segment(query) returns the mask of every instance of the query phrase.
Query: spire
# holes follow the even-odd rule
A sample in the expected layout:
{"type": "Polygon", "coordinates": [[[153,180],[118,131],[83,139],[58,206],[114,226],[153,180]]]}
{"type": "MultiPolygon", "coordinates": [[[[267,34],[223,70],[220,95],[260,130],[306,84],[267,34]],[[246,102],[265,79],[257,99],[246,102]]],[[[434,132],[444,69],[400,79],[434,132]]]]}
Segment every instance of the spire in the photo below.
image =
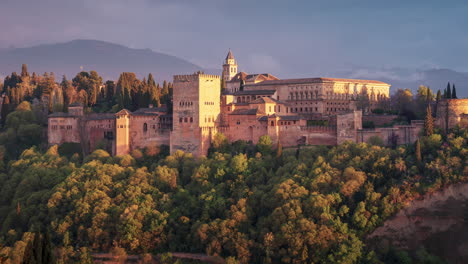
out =
{"type": "Polygon", "coordinates": [[[229,49],[229,51],[227,55],[226,60],[230,59],[234,59],[234,57],[231,51],[231,49],[229,49]]]}

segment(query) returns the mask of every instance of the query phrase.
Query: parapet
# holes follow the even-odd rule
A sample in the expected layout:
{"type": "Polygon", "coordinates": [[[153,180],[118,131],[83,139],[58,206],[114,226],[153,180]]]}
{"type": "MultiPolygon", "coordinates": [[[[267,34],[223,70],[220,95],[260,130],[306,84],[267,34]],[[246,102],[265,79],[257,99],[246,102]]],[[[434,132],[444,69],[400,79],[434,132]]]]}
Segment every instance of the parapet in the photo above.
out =
{"type": "Polygon", "coordinates": [[[220,79],[220,76],[218,75],[205,74],[200,72],[195,72],[197,73],[186,75],[175,75],[173,76],[174,80],[174,84],[176,82],[185,82],[196,81],[202,78],[220,79]]]}

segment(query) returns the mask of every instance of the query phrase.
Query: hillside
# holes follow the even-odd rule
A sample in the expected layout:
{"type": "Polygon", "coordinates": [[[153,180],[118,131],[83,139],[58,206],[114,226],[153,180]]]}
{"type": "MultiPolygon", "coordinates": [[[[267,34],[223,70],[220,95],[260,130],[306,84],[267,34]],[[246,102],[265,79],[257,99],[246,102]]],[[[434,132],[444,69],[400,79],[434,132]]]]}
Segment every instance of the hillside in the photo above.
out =
{"type": "Polygon", "coordinates": [[[190,73],[201,70],[201,67],[180,58],[146,49],[132,49],[124,46],[102,41],[90,40],[75,40],[69,42],[43,45],[26,48],[20,48],[4,50],[0,50],[0,76],[5,76],[10,74],[14,71],[19,72],[21,69],[21,64],[26,63],[30,71],[39,73],[48,72],[55,72],[56,76],[66,75],[70,78],[74,76],[79,72],[81,67],[86,71],[95,70],[105,79],[117,79],[121,72],[134,72],[141,77],[151,72],[155,76],[157,80],[171,80],[173,74],[190,73]]]}
{"type": "Polygon", "coordinates": [[[377,229],[368,237],[372,245],[390,243],[398,247],[415,251],[422,245],[431,252],[446,259],[451,263],[468,263],[468,242],[467,238],[468,230],[467,220],[468,192],[468,183],[459,183],[448,187],[437,192],[425,195],[423,199],[412,201],[409,206],[403,209],[377,229]]]}

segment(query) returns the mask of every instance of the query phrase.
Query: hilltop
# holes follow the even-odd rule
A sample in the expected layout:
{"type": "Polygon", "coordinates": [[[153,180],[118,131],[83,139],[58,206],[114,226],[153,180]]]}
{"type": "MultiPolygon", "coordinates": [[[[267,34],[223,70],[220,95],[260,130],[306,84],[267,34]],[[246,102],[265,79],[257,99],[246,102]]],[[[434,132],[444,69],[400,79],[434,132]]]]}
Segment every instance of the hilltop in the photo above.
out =
{"type": "Polygon", "coordinates": [[[30,70],[41,74],[45,72],[54,72],[58,77],[64,74],[70,78],[74,76],[79,72],[81,68],[86,71],[95,70],[105,79],[117,79],[121,72],[135,72],[138,76],[143,76],[153,72],[157,80],[171,80],[173,74],[190,73],[203,69],[201,67],[183,59],[166,54],[153,51],[149,49],[134,49],[108,42],[93,40],[74,40],[69,42],[42,45],[25,48],[19,48],[0,50],[0,76],[5,76],[10,74],[15,71],[20,71],[21,64],[26,63],[30,70]]]}

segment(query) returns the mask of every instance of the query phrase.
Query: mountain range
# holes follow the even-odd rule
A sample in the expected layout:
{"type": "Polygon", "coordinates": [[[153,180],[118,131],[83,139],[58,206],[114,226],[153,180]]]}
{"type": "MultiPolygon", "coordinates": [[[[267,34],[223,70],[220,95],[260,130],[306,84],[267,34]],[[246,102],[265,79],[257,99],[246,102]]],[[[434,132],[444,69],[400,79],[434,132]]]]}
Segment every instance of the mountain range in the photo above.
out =
{"type": "Polygon", "coordinates": [[[17,48],[0,51],[0,75],[5,76],[10,74],[14,71],[20,71],[23,63],[27,64],[30,72],[42,73],[47,72],[54,72],[56,76],[66,75],[70,79],[82,70],[87,71],[95,70],[106,80],[110,79],[117,80],[121,72],[134,72],[141,77],[146,76],[151,72],[157,80],[172,80],[173,74],[183,74],[192,73],[203,68],[181,58],[157,52],[147,49],[133,49],[120,45],[102,41],[90,40],[75,40],[71,42],[41,45],[27,48],[17,48]]]}
{"type": "MultiPolygon", "coordinates": [[[[64,43],[47,44],[25,48],[15,48],[0,50],[0,78],[15,72],[19,72],[23,63],[27,64],[30,72],[42,73],[47,72],[54,72],[56,76],[66,75],[70,80],[81,70],[89,71],[95,70],[106,80],[111,79],[116,81],[121,72],[134,72],[140,77],[147,76],[148,73],[152,73],[158,81],[167,80],[172,80],[172,76],[176,74],[187,74],[201,70],[211,74],[220,74],[221,70],[205,69],[200,66],[178,57],[146,49],[135,49],[112,43],[95,40],[75,40],[64,43]]],[[[360,67],[354,67],[347,70],[331,71],[332,77],[366,79],[374,79],[392,84],[392,91],[401,88],[409,88],[415,91],[419,85],[425,85],[430,87],[435,91],[439,89],[445,89],[447,82],[454,83],[457,88],[458,97],[468,97],[468,73],[447,69],[428,69],[424,70],[399,68],[383,69],[360,67]]],[[[289,78],[280,74],[279,78],[289,78]]],[[[307,77],[318,77],[316,76],[303,76],[307,77]]]]}

